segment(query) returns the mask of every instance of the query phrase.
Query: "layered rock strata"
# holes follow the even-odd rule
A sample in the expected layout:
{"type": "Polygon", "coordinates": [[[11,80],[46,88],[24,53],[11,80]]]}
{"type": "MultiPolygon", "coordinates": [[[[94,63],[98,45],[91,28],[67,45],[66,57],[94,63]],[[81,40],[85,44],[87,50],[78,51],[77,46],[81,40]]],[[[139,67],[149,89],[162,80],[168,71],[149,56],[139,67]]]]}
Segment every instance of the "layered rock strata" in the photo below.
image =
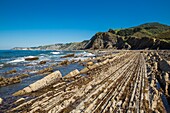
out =
{"type": "MultiPolygon", "coordinates": [[[[169,104],[167,101],[166,91],[167,85],[167,81],[169,81],[169,77],[168,72],[162,78],[165,82],[165,90],[164,87],[158,87],[160,80],[158,76],[160,71],[158,63],[160,58],[158,54],[154,52],[142,51],[127,51],[116,54],[111,54],[107,56],[98,57],[92,60],[94,64],[89,65],[80,71],[74,70],[68,74],[59,81],[55,81],[52,85],[51,83],[52,88],[43,93],[38,95],[34,98],[23,102],[14,107],[7,112],[28,112],[32,113],[36,112],[63,113],[95,113],[102,112],[106,113],[123,112],[134,113],[139,112],[143,113],[157,112],[163,113],[169,112],[169,104]],[[86,76],[80,76],[84,74],[86,76]],[[156,74],[155,69],[157,72],[156,74]]],[[[33,83],[38,85],[38,82],[33,83]]],[[[34,90],[38,92],[38,90],[34,90]]]]}

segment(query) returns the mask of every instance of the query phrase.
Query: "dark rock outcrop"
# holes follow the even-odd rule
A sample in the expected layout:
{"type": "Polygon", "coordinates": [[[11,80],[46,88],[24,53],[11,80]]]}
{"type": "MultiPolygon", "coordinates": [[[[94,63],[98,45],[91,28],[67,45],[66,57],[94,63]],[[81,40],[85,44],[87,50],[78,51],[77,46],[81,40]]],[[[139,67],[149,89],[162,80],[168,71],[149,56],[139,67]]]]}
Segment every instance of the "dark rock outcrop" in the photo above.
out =
{"type": "Polygon", "coordinates": [[[47,61],[40,61],[39,64],[41,65],[46,64],[47,61]]]}
{"type": "Polygon", "coordinates": [[[148,37],[144,37],[140,38],[136,37],[128,37],[127,42],[130,46],[131,44],[131,49],[170,49],[170,43],[168,43],[168,42],[157,39],[152,38],[148,37]]]}
{"type": "Polygon", "coordinates": [[[39,58],[35,56],[36,57],[26,57],[25,60],[28,61],[38,60],[39,58]]]}
{"type": "Polygon", "coordinates": [[[67,54],[67,55],[60,57],[63,58],[74,57],[76,55],[74,54],[67,54]]]}
{"type": "Polygon", "coordinates": [[[21,82],[21,78],[19,76],[15,76],[15,77],[6,78],[2,77],[0,77],[0,87],[11,85],[11,84],[15,84],[21,82]]]}
{"type": "Polygon", "coordinates": [[[109,32],[103,32],[105,33],[100,32],[100,33],[95,34],[86,46],[85,49],[106,49],[115,48],[122,49],[124,45],[124,41],[123,41],[122,37],[120,37],[116,35],[109,32]]]}
{"type": "Polygon", "coordinates": [[[164,72],[170,72],[170,66],[166,60],[162,60],[158,63],[159,65],[159,69],[164,72]]]}
{"type": "Polygon", "coordinates": [[[157,23],[148,23],[139,26],[125,29],[117,30],[113,30],[111,29],[110,28],[108,32],[101,32],[94,35],[87,44],[85,48],[86,49],[126,49],[170,49],[170,43],[168,35],[169,34],[170,26],[165,25],[157,23]],[[160,37],[163,36],[162,38],[160,37]],[[166,31],[168,32],[165,32],[166,31]]]}
{"type": "Polygon", "coordinates": [[[37,74],[44,74],[53,72],[53,68],[52,67],[49,67],[42,69],[37,72],[37,74]]]}
{"type": "Polygon", "coordinates": [[[8,71],[4,74],[12,74],[17,72],[17,70],[15,69],[8,71]]]}

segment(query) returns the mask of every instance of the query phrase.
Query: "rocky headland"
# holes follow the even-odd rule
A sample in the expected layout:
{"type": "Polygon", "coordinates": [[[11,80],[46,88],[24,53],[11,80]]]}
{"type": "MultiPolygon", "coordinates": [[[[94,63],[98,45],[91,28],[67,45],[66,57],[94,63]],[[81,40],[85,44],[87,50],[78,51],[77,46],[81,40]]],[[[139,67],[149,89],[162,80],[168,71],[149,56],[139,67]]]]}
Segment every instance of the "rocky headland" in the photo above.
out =
{"type": "Polygon", "coordinates": [[[75,50],[94,49],[125,49],[129,50],[148,49],[160,50],[165,49],[170,49],[170,26],[154,22],[155,23],[148,23],[133,27],[124,29],[110,29],[106,32],[99,32],[94,35],[90,40],[84,40],[86,41],[72,43],[60,44],[49,45],[36,47],[16,47],[12,49],[17,50],[75,50]]]}

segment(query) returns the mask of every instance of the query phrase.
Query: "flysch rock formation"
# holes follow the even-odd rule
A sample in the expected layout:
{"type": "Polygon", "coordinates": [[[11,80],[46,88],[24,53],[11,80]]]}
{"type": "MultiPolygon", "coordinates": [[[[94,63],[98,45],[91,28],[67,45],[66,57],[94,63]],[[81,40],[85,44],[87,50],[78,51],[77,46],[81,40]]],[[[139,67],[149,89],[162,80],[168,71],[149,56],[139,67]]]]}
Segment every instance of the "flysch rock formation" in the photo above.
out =
{"type": "MultiPolygon", "coordinates": [[[[149,113],[153,112],[160,113],[168,113],[170,108],[168,99],[169,97],[169,74],[170,70],[166,70],[166,72],[160,68],[159,63],[163,60],[158,51],[123,51],[116,54],[110,54],[99,57],[97,57],[89,62],[90,65],[79,71],[78,70],[74,70],[65,76],[60,80],[56,81],[57,78],[61,78],[61,74],[57,71],[57,76],[53,78],[53,79],[47,76],[49,80],[48,79],[48,83],[53,88],[43,87],[49,89],[46,92],[38,94],[41,90],[34,85],[42,86],[37,82],[33,83],[36,90],[30,89],[34,92],[37,93],[37,97],[27,100],[21,99],[17,105],[5,112],[20,113],[27,113],[25,112],[34,113],[70,113],[96,113],[100,112],[107,113],[113,113],[118,112],[122,113],[126,112],[131,113],[149,113]],[[53,83],[49,82],[54,79],[55,79],[53,83]]],[[[44,81],[44,77],[43,79],[38,81],[44,81]]],[[[32,85],[28,86],[31,88],[32,85]]]]}
{"type": "Polygon", "coordinates": [[[52,84],[58,80],[58,79],[62,77],[61,73],[59,72],[61,71],[56,71],[39,80],[32,84],[31,84],[27,87],[26,87],[23,89],[13,94],[13,96],[17,96],[22,95],[28,93],[32,93],[30,92],[36,91],[52,84]]]}

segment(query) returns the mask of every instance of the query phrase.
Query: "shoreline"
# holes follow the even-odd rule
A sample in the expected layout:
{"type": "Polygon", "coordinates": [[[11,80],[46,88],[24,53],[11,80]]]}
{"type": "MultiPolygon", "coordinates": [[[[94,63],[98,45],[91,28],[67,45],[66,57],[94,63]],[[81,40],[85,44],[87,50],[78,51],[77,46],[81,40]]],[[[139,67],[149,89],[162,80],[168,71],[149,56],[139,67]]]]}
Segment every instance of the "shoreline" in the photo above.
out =
{"type": "MultiPolygon", "coordinates": [[[[159,95],[148,91],[148,87],[152,88],[153,91],[161,93],[154,84],[159,81],[160,85],[162,80],[158,77],[152,76],[148,76],[146,70],[147,68],[151,69],[151,73],[159,72],[162,73],[162,70],[158,69],[158,67],[149,67],[149,65],[153,65],[152,63],[161,62],[162,58],[166,60],[164,57],[165,53],[170,53],[170,51],[155,51],[141,50],[139,51],[123,51],[116,53],[119,51],[106,51],[106,53],[101,53],[99,52],[95,55],[99,57],[97,57],[86,61],[81,61],[82,63],[86,63],[84,69],[78,71],[73,71],[66,75],[68,77],[59,77],[57,81],[44,87],[32,92],[33,93],[23,94],[35,98],[29,99],[24,98],[24,101],[19,104],[15,107],[7,110],[14,112],[19,110],[23,111],[27,110],[28,111],[44,111],[56,110],[56,112],[67,112],[71,111],[78,112],[79,107],[84,107],[85,111],[91,112],[92,108],[88,108],[95,105],[92,101],[91,105],[89,99],[90,95],[95,94],[94,96],[98,95],[96,103],[101,103],[101,108],[99,105],[98,108],[99,112],[105,102],[105,100],[100,100],[100,95],[105,97],[101,90],[97,91],[97,89],[101,89],[105,92],[103,88],[105,87],[106,93],[111,87],[115,86],[111,84],[115,84],[118,79],[119,83],[115,88],[120,85],[122,89],[120,92],[121,95],[123,92],[122,98],[132,95],[133,97],[133,93],[126,94],[123,89],[132,88],[134,87],[135,91],[139,93],[145,100],[140,102],[140,104],[145,105],[144,109],[140,109],[140,111],[153,111],[158,109],[153,106],[149,107],[145,102],[152,100],[154,106],[155,102],[154,99],[150,98],[151,100],[147,99],[148,94],[153,95],[159,97],[159,95]],[[56,109],[52,108],[47,104],[46,107],[34,106],[38,101],[41,105],[44,100],[48,104],[48,102],[43,99],[48,98],[54,99],[60,96],[63,98],[58,99],[59,103],[52,102],[51,104],[60,107],[56,109]],[[142,85],[143,83],[144,87],[143,88],[139,85],[138,87],[135,86],[136,82],[132,79],[134,75],[129,73],[134,73],[138,72],[137,70],[142,70],[144,71],[139,71],[141,76],[135,75],[135,79],[142,85]],[[134,86],[129,87],[125,87],[131,82],[133,81],[134,86]],[[28,109],[23,109],[25,104],[27,104],[28,109]],[[121,73],[123,75],[117,75],[116,78],[116,73],[121,73]],[[70,98],[65,98],[61,96],[64,95],[70,98]],[[142,88],[142,92],[139,91],[138,88],[142,88]],[[130,74],[123,74],[124,71],[130,74]],[[78,101],[80,104],[73,104],[78,101]],[[151,63],[149,59],[154,59],[151,63]],[[105,83],[109,83],[108,85],[104,85],[105,83]],[[103,54],[104,56],[100,55],[98,54],[103,54]],[[133,69],[134,71],[128,71],[133,69]],[[115,74],[110,74],[108,73],[115,73],[115,74]],[[124,86],[121,86],[123,82],[124,86]],[[82,95],[88,95],[85,97],[82,95]],[[62,108],[62,102],[64,105],[62,108]],[[32,107],[35,108],[37,109],[32,109],[32,107]],[[77,107],[73,107],[73,105],[76,106],[77,107]],[[149,77],[147,80],[147,76],[149,77]],[[113,76],[113,80],[111,79],[113,76]],[[94,92],[96,91],[96,95],[94,92]],[[137,69],[136,72],[135,68],[137,69]],[[121,77],[121,79],[118,78],[121,77]]],[[[165,106],[168,99],[167,91],[162,93],[166,101],[162,101],[161,96],[159,100],[162,102],[158,104],[159,111],[169,111],[169,107],[165,106]]],[[[117,96],[118,100],[114,100],[113,102],[117,102],[121,100],[121,96],[117,96]]],[[[123,102],[119,104],[126,106],[131,104],[127,103],[123,102]]],[[[106,97],[106,102],[107,102],[111,95],[115,95],[110,93],[110,96],[106,97]]],[[[165,85],[161,85],[162,90],[164,90],[165,85]]],[[[36,82],[32,83],[37,87],[36,82]]],[[[19,94],[18,92],[13,95],[19,94]]],[[[116,92],[116,89],[112,90],[116,92]]],[[[126,107],[129,109],[130,111],[130,107],[126,107]]],[[[135,102],[134,100],[131,102],[135,102]]],[[[14,104],[14,102],[10,104],[14,104]]],[[[43,77],[42,80],[43,82],[43,77]]],[[[105,110],[107,109],[102,109],[105,110]]]]}

